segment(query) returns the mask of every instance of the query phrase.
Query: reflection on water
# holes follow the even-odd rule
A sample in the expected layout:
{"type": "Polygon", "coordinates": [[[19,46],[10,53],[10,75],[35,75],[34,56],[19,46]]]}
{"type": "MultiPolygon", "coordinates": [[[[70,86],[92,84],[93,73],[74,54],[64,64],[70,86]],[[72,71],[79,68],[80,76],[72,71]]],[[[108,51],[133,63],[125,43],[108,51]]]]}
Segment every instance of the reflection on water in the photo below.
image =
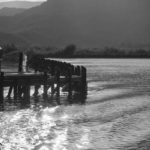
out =
{"type": "Polygon", "coordinates": [[[28,105],[10,100],[9,102],[5,101],[5,111],[0,112],[0,142],[2,145],[4,150],[59,150],[135,150],[146,147],[150,148],[150,60],[146,59],[141,60],[135,59],[70,59],[66,60],[76,64],[81,64],[86,66],[88,70],[88,93],[87,97],[79,95],[75,95],[71,97],[67,95],[62,96],[60,102],[66,105],[58,105],[58,100],[56,96],[45,101],[42,97],[37,97],[37,99],[31,99],[28,105]],[[86,103],[85,105],[79,105],[86,103]],[[10,111],[6,111],[7,108],[10,111]]]}
{"type": "Polygon", "coordinates": [[[86,91],[81,93],[82,92],[73,92],[71,95],[66,92],[62,92],[60,96],[55,95],[50,93],[48,97],[44,98],[42,93],[42,91],[40,95],[36,96],[33,95],[33,89],[31,89],[31,93],[30,94],[31,98],[29,99],[24,99],[24,97],[22,97],[15,99],[12,97],[7,98],[7,94],[8,90],[9,89],[5,90],[5,98],[3,102],[0,102],[0,111],[8,111],[22,109],[31,108],[35,107],[35,108],[40,106],[45,107],[50,107],[59,105],[63,105],[80,104],[85,104],[87,95],[87,93],[86,91]]]}

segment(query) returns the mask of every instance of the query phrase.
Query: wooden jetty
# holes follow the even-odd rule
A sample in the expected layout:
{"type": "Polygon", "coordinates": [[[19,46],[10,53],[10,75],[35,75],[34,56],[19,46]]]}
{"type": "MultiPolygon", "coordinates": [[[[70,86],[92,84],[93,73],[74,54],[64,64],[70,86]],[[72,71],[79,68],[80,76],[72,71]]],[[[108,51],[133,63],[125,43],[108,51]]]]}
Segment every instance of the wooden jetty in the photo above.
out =
{"type": "Polygon", "coordinates": [[[63,90],[67,91],[69,96],[71,96],[73,92],[78,92],[86,94],[87,89],[86,72],[86,68],[82,66],[75,66],[69,63],[64,62],[60,62],[55,60],[46,59],[39,56],[35,56],[30,59],[27,63],[27,67],[33,71],[27,72],[29,71],[25,72],[23,70],[23,63],[24,65],[23,58],[24,58],[22,53],[20,53],[18,69],[18,72],[11,73],[5,72],[0,72],[0,103],[4,102],[6,98],[12,98],[15,100],[22,98],[23,100],[27,101],[31,99],[30,89],[34,87],[34,94],[31,96],[37,96],[39,92],[39,88],[43,85],[43,98],[47,98],[50,95],[55,95],[59,97],[60,95],[61,90],[63,90]],[[7,88],[8,93],[4,95],[4,89],[7,88]],[[52,92],[47,92],[50,90],[52,92]]]}

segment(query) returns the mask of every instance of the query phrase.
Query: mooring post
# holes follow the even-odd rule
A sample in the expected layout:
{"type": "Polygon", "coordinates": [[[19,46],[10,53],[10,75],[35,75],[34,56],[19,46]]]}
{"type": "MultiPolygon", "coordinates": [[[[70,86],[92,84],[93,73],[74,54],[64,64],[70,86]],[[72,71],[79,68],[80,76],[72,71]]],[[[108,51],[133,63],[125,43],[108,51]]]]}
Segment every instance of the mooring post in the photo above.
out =
{"type": "Polygon", "coordinates": [[[19,54],[19,60],[18,71],[20,74],[23,70],[23,53],[21,51],[19,54]]]}
{"type": "Polygon", "coordinates": [[[4,73],[5,72],[0,72],[0,102],[3,102],[4,96],[4,92],[3,89],[4,91],[3,87],[4,73]]]}
{"type": "Polygon", "coordinates": [[[47,72],[44,72],[44,89],[43,94],[44,98],[47,98],[48,94],[47,95],[48,88],[47,83],[48,77],[47,72]]]}

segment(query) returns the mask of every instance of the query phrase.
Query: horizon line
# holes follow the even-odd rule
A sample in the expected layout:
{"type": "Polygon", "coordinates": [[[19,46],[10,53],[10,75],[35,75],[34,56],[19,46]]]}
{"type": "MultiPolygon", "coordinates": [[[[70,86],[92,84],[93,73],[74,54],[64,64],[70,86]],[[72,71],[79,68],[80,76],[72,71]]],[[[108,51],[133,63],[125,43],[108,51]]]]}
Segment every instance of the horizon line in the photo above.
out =
{"type": "Polygon", "coordinates": [[[23,1],[30,2],[43,2],[48,0],[0,0],[0,4],[2,2],[17,2],[22,1],[25,2],[23,1]]]}

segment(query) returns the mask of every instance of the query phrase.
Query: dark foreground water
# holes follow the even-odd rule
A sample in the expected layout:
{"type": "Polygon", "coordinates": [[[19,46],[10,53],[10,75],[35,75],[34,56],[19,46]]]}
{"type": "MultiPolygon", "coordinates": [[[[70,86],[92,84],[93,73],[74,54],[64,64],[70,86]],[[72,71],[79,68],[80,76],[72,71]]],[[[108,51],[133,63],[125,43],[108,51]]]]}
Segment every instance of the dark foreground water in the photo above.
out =
{"type": "Polygon", "coordinates": [[[141,149],[144,147],[150,148],[149,140],[150,142],[150,60],[146,59],[142,60],[138,59],[68,59],[68,61],[74,64],[85,65],[88,70],[88,93],[85,105],[78,105],[80,104],[54,106],[44,107],[42,102],[37,106],[32,102],[28,108],[20,109],[12,105],[12,110],[0,112],[0,142],[4,150],[132,150],[141,149]]]}

